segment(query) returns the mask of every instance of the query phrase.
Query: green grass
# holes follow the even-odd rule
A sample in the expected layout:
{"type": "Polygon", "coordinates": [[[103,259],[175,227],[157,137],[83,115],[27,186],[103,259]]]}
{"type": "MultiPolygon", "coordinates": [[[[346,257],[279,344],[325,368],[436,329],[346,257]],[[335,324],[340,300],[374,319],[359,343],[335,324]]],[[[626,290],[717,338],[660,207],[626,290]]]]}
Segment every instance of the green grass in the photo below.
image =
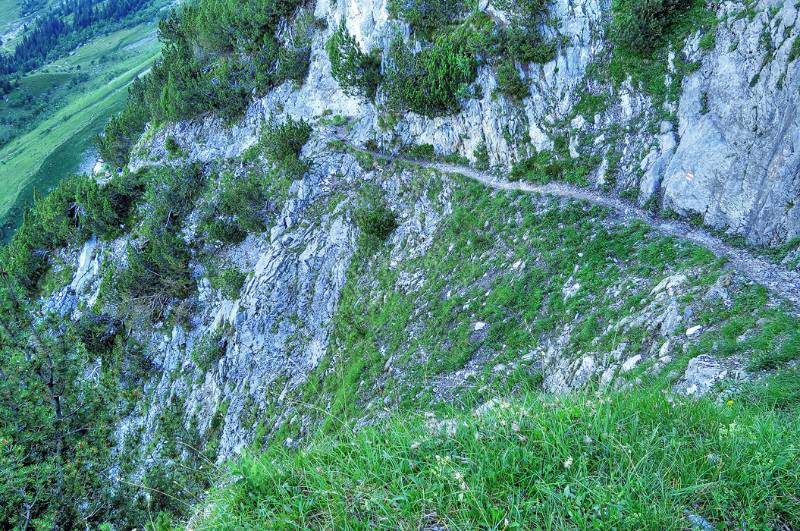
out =
{"type": "Polygon", "coordinates": [[[125,102],[125,92],[121,91],[116,93],[104,103],[104,108],[93,117],[83,128],[72,135],[67,137],[63,144],[59,145],[46,156],[39,167],[22,187],[14,203],[6,213],[3,219],[2,238],[7,239],[13,233],[25,209],[32,204],[35,196],[40,196],[52,190],[61,180],[75,172],[82,160],[84,153],[94,147],[96,135],[102,131],[108,119],[113,113],[121,111],[125,102]]]}
{"type": "Polygon", "coordinates": [[[111,60],[111,54],[140,46],[151,46],[156,39],[155,30],[152,24],[143,24],[134,27],[122,29],[107,35],[98,36],[85,45],[79,48],[72,54],[55,61],[45,68],[51,69],[67,69],[78,66],[88,67],[92,61],[103,62],[105,57],[111,60]]]}
{"type": "Polygon", "coordinates": [[[29,94],[34,97],[39,97],[50,91],[55,87],[63,83],[71,78],[72,74],[65,72],[52,72],[42,73],[37,72],[23,77],[20,81],[20,88],[29,94]]]}
{"type": "MultiPolygon", "coordinates": [[[[327,357],[299,394],[319,400],[315,406],[339,418],[357,418],[364,414],[363,404],[387,397],[393,403],[412,410],[427,406],[435,379],[461,369],[474,358],[487,357],[493,360],[458,390],[460,401],[483,401],[492,393],[534,383],[541,375],[522,369],[498,382],[490,368],[499,363],[513,363],[537,348],[545,337],[572,327],[565,355],[610,352],[626,341],[626,356],[647,352],[663,343],[659,330],[618,330],[612,325],[635,313],[652,298],[649,291],[668,275],[687,270],[691,293],[681,304],[695,308],[692,321],[705,327],[700,340],[690,343],[688,353],[676,353],[676,364],[701,354],[748,356],[754,369],[781,367],[799,355],[800,321],[780,308],[771,308],[764,289],[730,287],[734,302],[731,308],[703,302],[705,292],[726,270],[706,249],[657,234],[640,222],[625,226],[604,226],[609,212],[579,204],[542,206],[523,193],[487,193],[483,186],[464,179],[452,192],[453,212],[443,222],[426,254],[393,268],[388,251],[355,257],[333,323],[332,350],[338,355],[327,357]],[[425,278],[414,290],[395,288],[403,275],[425,278]],[[384,367],[390,357],[403,370],[401,376],[384,378],[384,367]],[[570,277],[582,287],[567,300],[561,292],[570,277]],[[477,321],[489,323],[484,337],[476,337],[471,325],[477,321]],[[515,270],[514,263],[528,264],[515,270]]],[[[436,197],[440,176],[422,171],[412,186],[422,190],[401,200],[414,204],[423,193],[436,197]]],[[[326,428],[335,428],[329,417],[319,419],[326,428]]],[[[279,436],[297,436],[289,427],[279,436]]]]}
{"type": "Polygon", "coordinates": [[[0,0],[0,36],[19,16],[19,4],[17,0],[0,0]]]}
{"type": "Polygon", "coordinates": [[[260,529],[266,521],[276,528],[342,528],[567,529],[617,528],[686,529],[699,517],[719,528],[794,528],[800,525],[800,422],[761,405],[717,404],[707,399],[694,402],[673,401],[657,390],[647,389],[605,396],[581,394],[560,398],[532,395],[510,403],[500,403],[480,416],[461,410],[446,411],[438,417],[447,421],[437,429],[423,414],[399,415],[354,434],[347,426],[336,436],[316,437],[305,450],[294,451],[275,446],[261,456],[246,455],[231,466],[231,478],[222,489],[213,490],[196,527],[203,529],[260,529]]]}
{"type": "MultiPolygon", "coordinates": [[[[89,86],[82,86],[69,94],[61,107],[50,113],[32,129],[14,139],[0,150],[0,219],[14,226],[18,222],[21,210],[30,198],[32,189],[44,190],[76,169],[82,151],[91,145],[97,133],[110,115],[119,110],[126,96],[126,87],[134,78],[147,70],[158,53],[158,45],[154,40],[124,58],[107,66],[108,74],[93,78],[89,86]]],[[[60,74],[46,74],[40,73],[27,82],[34,85],[46,76],[51,78],[60,74]]],[[[143,29],[139,27],[139,38],[144,34],[143,29]]],[[[94,54],[100,53],[93,43],[94,54]]],[[[127,32],[129,39],[134,33],[127,32]]]]}

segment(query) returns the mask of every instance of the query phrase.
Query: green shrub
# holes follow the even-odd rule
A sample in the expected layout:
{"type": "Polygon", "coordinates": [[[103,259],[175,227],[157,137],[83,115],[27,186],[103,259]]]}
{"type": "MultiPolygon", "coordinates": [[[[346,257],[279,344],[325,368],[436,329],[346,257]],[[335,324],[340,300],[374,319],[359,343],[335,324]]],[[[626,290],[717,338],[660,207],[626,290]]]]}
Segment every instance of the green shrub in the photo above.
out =
{"type": "Polygon", "coordinates": [[[168,154],[169,158],[177,158],[182,157],[183,153],[179,145],[176,140],[173,136],[168,136],[165,141],[165,148],[168,154]]]}
{"type": "Polygon", "coordinates": [[[514,165],[509,175],[509,179],[514,181],[519,180],[542,184],[554,181],[561,181],[583,186],[588,185],[586,177],[595,165],[593,160],[585,161],[581,159],[571,159],[568,154],[564,156],[560,156],[550,151],[543,151],[514,165]]]}
{"type": "Polygon", "coordinates": [[[184,217],[193,209],[195,200],[206,182],[199,163],[189,165],[176,168],[168,167],[161,167],[150,170],[147,176],[147,185],[143,196],[146,209],[142,231],[143,234],[158,233],[168,230],[176,231],[180,228],[184,217]]]}
{"type": "Polygon", "coordinates": [[[632,53],[640,56],[647,57],[664,44],[672,29],[680,17],[693,6],[696,0],[615,0],[613,6],[613,15],[612,36],[615,43],[632,53]]]}
{"type": "Polygon", "coordinates": [[[474,165],[476,169],[483,171],[489,170],[490,164],[490,159],[488,149],[486,144],[487,143],[483,142],[477,146],[473,154],[475,161],[474,165]]]}
{"type": "Polygon", "coordinates": [[[388,6],[389,14],[407,21],[413,30],[429,37],[435,32],[444,28],[448,25],[455,23],[463,17],[466,11],[467,5],[466,0],[390,0],[388,6]]]}
{"type": "Polygon", "coordinates": [[[207,371],[211,368],[225,355],[226,349],[226,339],[222,330],[203,337],[198,341],[192,352],[192,360],[203,372],[207,371]]]}
{"type": "Polygon", "coordinates": [[[525,25],[532,25],[543,16],[547,13],[548,0],[493,0],[494,5],[501,9],[511,13],[514,18],[514,22],[525,25]]]}
{"type": "Polygon", "coordinates": [[[4,306],[2,317],[2,379],[0,383],[0,492],[0,526],[4,529],[46,528],[71,529],[92,525],[95,515],[108,514],[108,484],[99,470],[107,470],[112,462],[110,453],[117,395],[116,366],[97,366],[67,319],[52,314],[36,315],[37,323],[31,321],[35,314],[27,309],[12,314],[4,306]],[[98,378],[87,378],[88,373],[98,371],[98,378]]]}
{"type": "Polygon", "coordinates": [[[122,323],[117,319],[108,315],[100,314],[89,311],[81,316],[81,319],[76,323],[75,327],[76,331],[82,342],[89,352],[95,355],[102,355],[112,350],[117,334],[122,330],[122,323]]]}
{"type": "Polygon", "coordinates": [[[77,243],[88,236],[87,231],[82,227],[76,197],[79,192],[90,180],[86,177],[73,177],[63,180],[49,195],[34,198],[34,205],[24,213],[22,222],[9,243],[0,251],[0,262],[3,266],[3,272],[18,286],[30,294],[34,293],[40,280],[49,267],[49,256],[52,251],[71,243],[77,243]]]}
{"type": "Polygon", "coordinates": [[[557,48],[556,41],[552,40],[546,40],[540,33],[537,27],[528,28],[517,26],[513,26],[505,29],[501,34],[500,39],[500,49],[510,58],[523,64],[530,63],[543,64],[553,60],[556,56],[557,48]]]}
{"type": "Polygon", "coordinates": [[[299,157],[301,150],[308,140],[312,131],[311,126],[303,120],[295,120],[289,116],[284,123],[280,124],[274,121],[270,121],[262,132],[260,140],[263,147],[268,158],[273,161],[279,161],[288,158],[299,157]]]}
{"type": "Polygon", "coordinates": [[[131,150],[144,130],[145,124],[149,118],[147,108],[143,103],[144,84],[138,77],[131,85],[128,91],[128,103],[124,110],[110,119],[102,134],[98,136],[96,144],[100,154],[107,163],[116,167],[123,167],[128,163],[131,150]]]}
{"type": "Polygon", "coordinates": [[[331,64],[332,74],[345,94],[362,96],[372,100],[375,96],[379,84],[381,80],[379,51],[375,51],[369,55],[363,53],[354,37],[349,34],[343,20],[338,29],[325,44],[331,64]]]}
{"type": "Polygon", "coordinates": [[[712,51],[716,46],[716,31],[707,31],[701,38],[698,43],[700,48],[705,51],[712,51]]]}
{"type": "Polygon", "coordinates": [[[318,21],[309,13],[304,13],[296,19],[293,29],[290,43],[279,52],[277,78],[281,80],[292,80],[298,88],[303,84],[307,76],[309,68],[313,34],[318,25],[318,21]]]}
{"type": "Polygon", "coordinates": [[[403,148],[403,153],[409,157],[417,159],[427,160],[431,160],[435,159],[436,155],[434,146],[431,144],[414,144],[403,148]]]}
{"type": "Polygon", "coordinates": [[[388,207],[376,191],[366,194],[361,204],[354,213],[355,222],[360,231],[360,245],[366,252],[374,252],[387,240],[398,226],[397,216],[388,207]]]}
{"type": "Polygon", "coordinates": [[[548,2],[544,0],[499,0],[495,5],[511,14],[511,23],[500,32],[499,39],[499,51],[509,59],[523,64],[532,63],[542,64],[554,59],[557,51],[555,40],[548,40],[541,34],[540,27],[546,23],[547,7],[548,2]]]}
{"type": "Polygon", "coordinates": [[[145,189],[146,179],[144,172],[136,174],[127,172],[114,176],[102,186],[93,180],[89,180],[78,190],[76,202],[81,223],[88,231],[104,239],[109,239],[119,236],[130,223],[130,219],[136,205],[142,197],[145,189]]]}
{"type": "Polygon", "coordinates": [[[202,214],[201,224],[204,230],[208,231],[210,238],[227,243],[237,243],[243,240],[248,232],[262,232],[265,228],[264,217],[267,205],[267,200],[263,184],[255,172],[250,172],[245,175],[236,175],[231,172],[224,172],[220,178],[217,188],[209,191],[211,196],[202,214]]]}
{"type": "Polygon", "coordinates": [[[191,255],[189,247],[179,235],[185,216],[192,210],[196,198],[205,182],[200,164],[194,164],[178,168],[161,167],[150,172],[144,196],[144,221],[139,228],[136,241],[127,245],[127,265],[115,274],[116,286],[125,303],[130,302],[130,309],[144,308],[146,314],[161,317],[168,304],[175,299],[184,299],[191,293],[193,284],[189,268],[189,262],[191,255]]]}
{"type": "Polygon", "coordinates": [[[143,308],[151,315],[160,317],[168,304],[175,299],[183,299],[190,295],[193,284],[189,268],[190,252],[186,243],[174,233],[166,231],[159,234],[150,234],[144,242],[137,244],[129,244],[127,250],[127,266],[119,271],[116,279],[118,289],[134,306],[143,308]]]}
{"type": "Polygon", "coordinates": [[[234,220],[217,216],[217,217],[208,218],[204,219],[201,227],[207,234],[209,239],[213,241],[218,241],[224,244],[237,244],[242,242],[247,236],[247,232],[240,227],[234,220]]]}
{"type": "Polygon", "coordinates": [[[296,87],[301,87],[307,76],[310,65],[310,58],[311,48],[291,48],[281,50],[279,58],[277,74],[280,79],[294,82],[296,87]]]}
{"type": "Polygon", "coordinates": [[[392,42],[389,53],[390,63],[384,85],[390,107],[399,112],[407,110],[429,117],[451,114],[461,109],[460,100],[472,96],[470,85],[477,75],[478,55],[481,45],[482,32],[473,32],[471,26],[463,26],[452,32],[437,36],[432,45],[415,54],[399,37],[392,42]]]}
{"type": "Polygon", "coordinates": [[[47,196],[34,198],[34,205],[24,213],[22,223],[9,243],[0,252],[0,259],[7,274],[18,286],[31,293],[36,290],[38,282],[49,267],[49,255],[55,249],[82,242],[94,233],[102,237],[112,237],[120,233],[122,224],[126,223],[144,189],[143,178],[136,174],[126,173],[112,177],[104,186],[99,184],[93,179],[82,175],[62,180],[47,196]]]}
{"type": "Polygon", "coordinates": [[[294,180],[302,178],[308,169],[308,165],[300,159],[301,150],[308,140],[312,131],[311,126],[303,120],[298,120],[288,117],[284,123],[278,123],[271,119],[262,130],[259,143],[269,161],[290,178],[294,180]]]}
{"type": "Polygon", "coordinates": [[[247,277],[246,273],[240,271],[233,267],[223,267],[225,268],[214,267],[209,272],[211,286],[215,289],[219,289],[224,297],[231,300],[238,299],[243,286],[247,277]]]}
{"type": "Polygon", "coordinates": [[[513,61],[507,59],[499,65],[496,72],[496,76],[498,85],[497,89],[500,93],[513,100],[520,101],[529,96],[530,92],[529,86],[523,81],[513,61]]]}
{"type": "Polygon", "coordinates": [[[253,93],[261,94],[288,79],[301,83],[307,72],[310,50],[311,35],[317,26],[310,16],[300,16],[292,32],[293,40],[284,46],[278,40],[276,34],[281,21],[290,17],[301,4],[301,0],[198,0],[176,8],[159,22],[159,38],[162,43],[162,57],[152,68],[149,74],[132,84],[126,109],[110,121],[98,143],[100,152],[107,161],[122,167],[128,160],[131,148],[142,132],[146,122],[155,124],[192,118],[209,112],[218,114],[229,123],[239,119],[245,111],[253,93]]]}
{"type": "Polygon", "coordinates": [[[800,34],[795,37],[790,50],[788,58],[788,62],[792,62],[799,58],[800,58],[800,34]]]}

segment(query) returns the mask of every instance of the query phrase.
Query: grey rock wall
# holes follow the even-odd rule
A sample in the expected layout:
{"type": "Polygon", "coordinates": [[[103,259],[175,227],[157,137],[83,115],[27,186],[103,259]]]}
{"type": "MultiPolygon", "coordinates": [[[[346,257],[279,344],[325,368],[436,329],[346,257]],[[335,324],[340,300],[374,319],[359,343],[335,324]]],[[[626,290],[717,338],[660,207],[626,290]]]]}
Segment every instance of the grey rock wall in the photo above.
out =
{"type": "MultiPolygon", "coordinates": [[[[406,144],[432,144],[439,154],[457,153],[471,159],[478,145],[487,145],[491,164],[506,169],[535,150],[551,149],[554,137],[572,131],[573,151],[577,133],[594,137],[594,151],[605,159],[592,177],[598,185],[606,183],[611,147],[607,132],[613,126],[626,132],[612,147],[622,156],[615,179],[619,191],[637,189],[641,205],[654,195],[663,206],[684,215],[699,215],[710,226],[744,236],[753,244],[778,244],[800,236],[800,121],[797,110],[800,99],[800,60],[789,61],[792,44],[797,37],[798,10],[790,1],[762,0],[754,6],[754,18],[739,15],[745,7],[737,2],[725,2],[719,7],[715,49],[708,51],[699,49],[699,35],[693,35],[680,53],[686,63],[696,62],[700,67],[683,79],[679,100],[666,106],[675,118],[666,120],[647,95],[624,82],[619,88],[586,79],[589,65],[606,59],[609,47],[604,35],[611,4],[609,0],[556,0],[550,8],[559,25],[549,31],[566,39],[555,60],[543,65],[525,65],[522,71],[532,93],[521,105],[493,95],[496,84],[490,68],[481,68],[477,82],[484,97],[463,102],[463,110],[456,115],[429,119],[409,113],[388,131],[379,126],[381,94],[376,105],[343,94],[332,77],[324,45],[327,35],[316,35],[308,80],[299,91],[286,84],[254,103],[241,123],[229,129],[213,118],[171,126],[148,137],[141,149],[144,158],[162,159],[164,138],[171,136],[190,149],[192,158],[202,160],[235,156],[257,141],[259,124],[278,109],[290,115],[314,119],[328,111],[358,120],[351,139],[359,143],[375,137],[387,149],[406,144]],[[611,106],[598,115],[574,117],[573,108],[587,88],[609,94],[611,106]]],[[[326,19],[330,33],[342,19],[364,49],[385,48],[392,33],[408,29],[389,19],[385,0],[319,0],[314,15],[326,19]]],[[[482,7],[498,15],[489,1],[482,7]]]]}

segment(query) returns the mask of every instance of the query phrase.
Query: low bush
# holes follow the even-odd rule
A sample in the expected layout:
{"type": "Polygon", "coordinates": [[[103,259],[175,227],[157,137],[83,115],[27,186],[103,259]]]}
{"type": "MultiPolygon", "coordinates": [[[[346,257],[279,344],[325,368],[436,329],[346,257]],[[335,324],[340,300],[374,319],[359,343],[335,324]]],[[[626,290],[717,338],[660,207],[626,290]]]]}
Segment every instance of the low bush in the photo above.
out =
{"type": "Polygon", "coordinates": [[[477,146],[473,154],[475,161],[474,165],[476,169],[483,171],[488,170],[490,166],[490,158],[487,146],[485,142],[483,142],[477,146]]]}
{"type": "Polygon", "coordinates": [[[402,150],[403,154],[413,159],[432,160],[436,158],[435,147],[431,144],[414,144],[409,146],[405,146],[402,150]]]}
{"type": "Polygon", "coordinates": [[[294,82],[297,87],[301,87],[307,76],[310,65],[310,59],[313,35],[320,22],[309,13],[305,12],[297,18],[292,29],[290,42],[279,51],[278,58],[277,78],[281,80],[289,80],[294,82]]]}
{"type": "Polygon", "coordinates": [[[143,201],[144,219],[136,234],[137,238],[127,246],[127,266],[115,272],[114,278],[118,292],[122,297],[123,305],[132,311],[142,309],[151,316],[162,317],[170,301],[187,298],[192,290],[193,283],[189,266],[191,254],[188,244],[179,235],[185,216],[192,210],[195,200],[205,184],[205,178],[199,163],[178,168],[162,167],[149,173],[143,201]]]}
{"type": "Polygon", "coordinates": [[[104,239],[111,239],[120,235],[130,225],[131,217],[137,204],[143,196],[146,185],[147,176],[146,172],[133,173],[127,172],[113,176],[109,181],[102,185],[93,180],[87,180],[79,190],[76,199],[78,207],[78,214],[86,230],[104,239]]]}
{"type": "Polygon", "coordinates": [[[545,63],[553,59],[556,53],[556,41],[546,39],[542,34],[540,28],[546,21],[548,2],[544,0],[499,0],[495,5],[511,14],[511,23],[501,31],[498,38],[499,52],[509,59],[523,64],[532,63],[545,63]]]}
{"type": "Polygon", "coordinates": [[[192,360],[201,370],[206,371],[210,369],[225,355],[227,342],[223,332],[221,331],[205,336],[195,344],[192,354],[192,360]]]}
{"type": "Polygon", "coordinates": [[[261,132],[259,144],[268,160],[275,165],[277,169],[293,180],[302,178],[308,169],[308,164],[300,159],[300,152],[310,137],[312,130],[311,126],[303,120],[295,120],[290,117],[283,123],[279,123],[271,119],[261,132]]]}
{"type": "Polygon", "coordinates": [[[398,226],[397,216],[388,207],[376,191],[370,190],[363,196],[360,204],[354,213],[354,219],[360,232],[360,246],[367,252],[374,252],[387,240],[398,226]]]}
{"type": "Polygon", "coordinates": [[[165,140],[165,148],[168,154],[169,158],[173,159],[181,157],[184,154],[176,140],[173,136],[168,136],[165,140]]]}
{"type": "Polygon", "coordinates": [[[637,55],[647,57],[663,45],[670,32],[681,16],[685,13],[695,4],[695,0],[615,0],[613,7],[613,17],[612,36],[616,44],[637,55]]]}
{"type": "Polygon", "coordinates": [[[18,286],[30,294],[36,291],[38,283],[49,267],[50,252],[58,248],[81,243],[94,233],[104,239],[118,235],[129,219],[144,190],[145,177],[141,174],[127,173],[116,175],[103,185],[86,176],[76,176],[64,180],[46,196],[35,198],[33,206],[25,212],[22,223],[9,243],[0,252],[0,261],[3,265],[5,274],[18,286]]]}
{"type": "Polygon", "coordinates": [[[800,58],[800,33],[794,38],[787,60],[788,62],[792,62],[799,58],[800,58]]]}
{"type": "Polygon", "coordinates": [[[218,184],[214,190],[210,190],[209,199],[202,213],[201,225],[212,240],[217,240],[227,243],[237,243],[243,240],[248,232],[261,232],[266,229],[264,217],[267,205],[267,199],[262,181],[254,172],[238,176],[230,172],[224,172],[220,178],[218,184]]]}
{"type": "Polygon", "coordinates": [[[131,307],[142,308],[152,316],[161,317],[168,304],[175,299],[183,299],[190,295],[193,284],[189,268],[190,252],[187,244],[173,232],[167,231],[158,234],[151,234],[142,242],[130,244],[127,249],[127,266],[116,274],[117,288],[127,301],[132,303],[131,307]]]}
{"type": "Polygon", "coordinates": [[[530,92],[529,86],[523,81],[513,61],[507,59],[499,65],[496,72],[497,85],[497,90],[505,96],[513,100],[520,101],[529,96],[530,92]]]}
{"type": "Polygon", "coordinates": [[[543,151],[514,165],[509,175],[510,180],[523,180],[529,182],[542,184],[554,181],[561,181],[583,186],[588,184],[586,177],[595,165],[595,160],[573,159],[568,155],[564,156],[558,155],[550,151],[543,151]]]}
{"type": "Polygon", "coordinates": [[[212,287],[219,290],[225,298],[232,300],[238,299],[248,274],[233,267],[214,267],[209,271],[210,281],[212,287]]]}
{"type": "Polygon", "coordinates": [[[152,68],[149,74],[133,83],[125,110],[111,120],[98,141],[99,152],[110,163],[121,166],[128,162],[131,149],[141,134],[147,121],[157,125],[166,122],[193,118],[210,112],[218,114],[229,123],[239,119],[245,111],[253,93],[261,94],[287,80],[303,83],[309,64],[311,36],[316,27],[313,17],[299,15],[291,31],[292,39],[286,45],[278,41],[277,34],[279,25],[291,17],[302,2],[298,0],[253,0],[235,1],[200,0],[179,6],[159,22],[159,39],[162,44],[162,57],[152,68]]]}
{"type": "Polygon", "coordinates": [[[413,30],[429,38],[433,33],[459,21],[467,11],[467,2],[463,0],[389,0],[388,7],[390,14],[407,22],[413,30]]]}
{"type": "Polygon", "coordinates": [[[379,84],[381,80],[380,66],[381,66],[379,51],[375,51],[368,55],[362,52],[355,38],[348,33],[343,20],[339,28],[326,43],[326,47],[331,64],[332,74],[342,89],[346,94],[362,96],[372,100],[375,96],[379,84]]]}
{"type": "Polygon", "coordinates": [[[128,90],[128,98],[131,103],[126,106],[124,110],[110,119],[103,132],[97,139],[98,150],[105,162],[115,167],[124,167],[129,161],[131,150],[140,137],[149,118],[146,107],[142,105],[144,85],[142,81],[136,78],[128,90]]]}
{"type": "Polygon", "coordinates": [[[180,228],[184,218],[194,206],[194,201],[205,185],[205,178],[200,164],[196,163],[189,165],[175,168],[169,167],[159,167],[148,172],[146,189],[143,195],[145,207],[144,223],[140,232],[144,235],[151,233],[157,234],[167,230],[175,231],[180,228]]]}
{"type": "Polygon", "coordinates": [[[24,213],[22,222],[9,243],[0,252],[0,261],[3,265],[3,275],[14,284],[29,294],[35,293],[39,282],[49,267],[49,256],[53,250],[85,239],[88,235],[80,222],[80,215],[76,199],[77,194],[88,184],[89,179],[85,177],[73,177],[63,180],[49,195],[34,198],[34,205],[24,213]]]}
{"type": "Polygon", "coordinates": [[[399,112],[409,110],[424,116],[431,117],[456,113],[461,107],[460,100],[473,96],[470,86],[477,76],[478,55],[487,43],[481,41],[485,34],[479,31],[473,31],[472,25],[464,25],[452,32],[437,36],[430,46],[416,53],[399,37],[392,42],[389,53],[390,63],[385,79],[384,87],[390,108],[399,112]]]}
{"type": "Polygon", "coordinates": [[[503,54],[513,60],[525,64],[529,63],[544,64],[556,58],[557,44],[555,40],[547,40],[540,33],[538,27],[512,26],[504,30],[499,36],[499,47],[503,54]]]}

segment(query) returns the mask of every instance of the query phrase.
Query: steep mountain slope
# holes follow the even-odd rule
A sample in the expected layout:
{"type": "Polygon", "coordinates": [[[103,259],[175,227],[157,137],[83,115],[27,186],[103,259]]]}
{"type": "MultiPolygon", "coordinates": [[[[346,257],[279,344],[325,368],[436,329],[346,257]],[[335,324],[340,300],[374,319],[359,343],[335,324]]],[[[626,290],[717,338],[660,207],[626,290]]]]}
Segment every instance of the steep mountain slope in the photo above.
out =
{"type": "MultiPolygon", "coordinates": [[[[125,106],[127,87],[131,81],[148,70],[159,53],[156,31],[159,12],[170,4],[165,1],[152,2],[113,3],[130,9],[108,19],[100,19],[72,31],[72,15],[59,14],[70,26],[40,49],[30,43],[27,66],[10,59],[23,36],[30,36],[37,27],[36,21],[53,12],[61,2],[28,2],[36,10],[22,18],[9,23],[14,39],[7,37],[0,53],[0,171],[0,222],[3,242],[7,241],[21,222],[23,211],[32,204],[34,195],[46,193],[61,180],[77,172],[87,151],[94,152],[93,166],[97,157],[93,145],[97,134],[102,131],[108,119],[125,106]]],[[[99,8],[109,3],[82,2],[99,8]]],[[[14,10],[20,2],[15,1],[7,9],[14,10]]]]}
{"type": "Polygon", "coordinates": [[[247,3],[240,11],[261,18],[253,24],[229,3],[202,0],[161,24],[166,58],[131,92],[131,104],[109,127],[100,147],[127,167],[101,183],[89,178],[70,179],[35,206],[3,255],[1,448],[5,466],[0,521],[10,526],[71,527],[109,523],[118,528],[186,522],[191,527],[335,527],[365,525],[424,528],[538,526],[700,527],[707,525],[791,528],[800,522],[797,494],[798,314],[798,159],[796,7],[780,2],[712,5],[675,1],[683,18],[661,20],[663,36],[632,55],[624,21],[636,2],[431,2],[341,1],[247,3]],[[225,463],[248,448],[250,452],[229,472],[225,463]]]}

